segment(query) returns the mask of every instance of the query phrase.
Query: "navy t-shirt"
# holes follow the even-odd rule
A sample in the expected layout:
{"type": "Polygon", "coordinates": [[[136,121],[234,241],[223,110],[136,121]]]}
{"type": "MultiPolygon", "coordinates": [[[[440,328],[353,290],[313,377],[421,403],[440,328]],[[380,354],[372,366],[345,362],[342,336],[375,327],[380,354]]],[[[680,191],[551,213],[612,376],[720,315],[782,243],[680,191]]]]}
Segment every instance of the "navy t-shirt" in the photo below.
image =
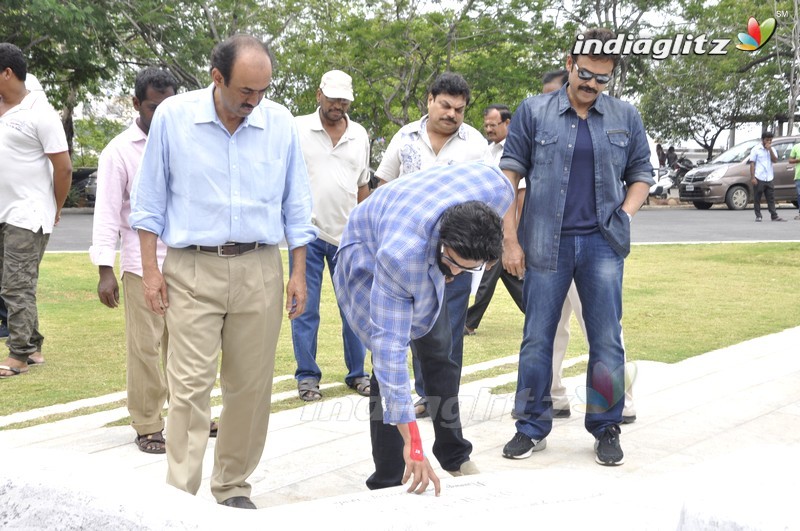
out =
{"type": "Polygon", "coordinates": [[[594,176],[594,156],[592,143],[587,121],[583,119],[579,119],[569,178],[565,208],[561,232],[565,235],[582,235],[589,234],[598,230],[598,224],[596,212],[596,200],[594,176]]]}

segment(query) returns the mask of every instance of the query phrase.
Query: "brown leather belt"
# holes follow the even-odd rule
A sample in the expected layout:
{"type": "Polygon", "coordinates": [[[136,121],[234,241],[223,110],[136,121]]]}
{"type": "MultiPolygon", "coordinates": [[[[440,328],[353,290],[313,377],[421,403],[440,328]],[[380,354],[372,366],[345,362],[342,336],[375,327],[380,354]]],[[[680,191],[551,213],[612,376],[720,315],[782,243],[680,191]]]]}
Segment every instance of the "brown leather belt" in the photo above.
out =
{"type": "Polygon", "coordinates": [[[248,243],[228,242],[219,246],[204,246],[196,245],[188,246],[187,249],[193,249],[204,252],[214,253],[221,257],[233,257],[241,255],[254,250],[263,245],[256,242],[254,243],[248,243]]]}

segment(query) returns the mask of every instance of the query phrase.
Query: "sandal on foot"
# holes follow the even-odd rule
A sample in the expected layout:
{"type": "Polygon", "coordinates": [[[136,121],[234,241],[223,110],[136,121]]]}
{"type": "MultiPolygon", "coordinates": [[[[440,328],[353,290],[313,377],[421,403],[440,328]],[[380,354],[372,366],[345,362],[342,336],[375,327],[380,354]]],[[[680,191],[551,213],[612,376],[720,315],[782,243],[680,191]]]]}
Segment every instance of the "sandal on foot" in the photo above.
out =
{"type": "Polygon", "coordinates": [[[319,387],[319,381],[313,378],[298,380],[298,395],[302,400],[307,402],[320,400],[322,397],[319,387]]]}
{"type": "Polygon", "coordinates": [[[9,378],[23,374],[25,374],[28,372],[28,368],[24,370],[6,365],[0,365],[0,370],[5,371],[11,372],[13,374],[0,375],[0,379],[4,379],[9,378]]]}
{"type": "Polygon", "coordinates": [[[359,395],[367,397],[370,396],[370,378],[366,376],[355,378],[352,382],[347,384],[349,388],[355,390],[359,395]]]}
{"type": "Polygon", "coordinates": [[[210,423],[210,430],[209,435],[212,439],[213,438],[217,437],[218,433],[218,430],[219,426],[217,422],[212,420],[210,423]]]}
{"type": "Polygon", "coordinates": [[[152,454],[164,454],[166,451],[166,442],[161,431],[145,435],[137,435],[134,442],[141,452],[152,454]]]}

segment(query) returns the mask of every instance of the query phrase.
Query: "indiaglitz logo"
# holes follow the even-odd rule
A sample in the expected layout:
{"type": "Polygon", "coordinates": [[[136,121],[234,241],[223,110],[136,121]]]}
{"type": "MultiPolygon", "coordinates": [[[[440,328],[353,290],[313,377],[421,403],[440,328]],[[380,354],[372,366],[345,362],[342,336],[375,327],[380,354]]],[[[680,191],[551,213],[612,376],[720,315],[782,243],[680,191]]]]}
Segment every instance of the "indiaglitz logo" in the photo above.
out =
{"type": "Polygon", "coordinates": [[[578,35],[572,51],[573,55],[646,55],[657,60],[662,60],[672,56],[705,55],[724,55],[728,53],[726,47],[731,43],[730,39],[710,38],[705,34],[697,35],[680,33],[671,38],[654,39],[650,38],[639,38],[630,34],[619,34],[614,39],[610,39],[605,42],[597,39],[587,39],[582,35],[578,35]]]}
{"type": "Polygon", "coordinates": [[[746,51],[754,51],[759,49],[765,45],[775,33],[777,23],[775,18],[769,18],[764,20],[760,25],[755,17],[750,17],[747,26],[747,33],[739,33],[737,37],[740,43],[735,48],[746,51]]]}

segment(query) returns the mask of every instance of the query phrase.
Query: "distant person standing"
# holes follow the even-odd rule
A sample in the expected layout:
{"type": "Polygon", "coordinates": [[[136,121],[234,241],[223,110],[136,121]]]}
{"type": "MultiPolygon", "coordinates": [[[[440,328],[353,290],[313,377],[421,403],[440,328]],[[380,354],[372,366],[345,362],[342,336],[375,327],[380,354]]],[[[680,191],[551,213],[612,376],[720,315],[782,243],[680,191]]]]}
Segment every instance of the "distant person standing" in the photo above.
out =
{"type": "Polygon", "coordinates": [[[673,146],[669,146],[666,155],[666,166],[671,169],[677,161],[678,157],[673,146]]]}
{"type": "MultiPolygon", "coordinates": [[[[94,210],[92,246],[89,251],[92,263],[98,267],[99,279],[97,290],[100,301],[109,308],[117,308],[120,301],[119,285],[113,269],[116,258],[117,242],[121,240],[120,270],[124,296],[127,356],[127,406],[136,435],[135,444],[144,453],[165,454],[166,444],[163,435],[164,422],[161,413],[168,395],[164,367],[166,363],[168,336],[165,318],[150,311],[145,301],[142,283],[142,266],[139,238],[128,222],[130,211],[130,191],[141,160],[154,112],[163,101],[177,93],[178,81],[166,70],[150,67],[140,70],[136,77],[132,102],[138,116],[128,128],[109,142],[98,158],[97,191],[94,210]]],[[[160,269],[166,254],[166,246],[158,239],[157,246],[158,265],[160,269]]]]}
{"type": "MultiPolygon", "coordinates": [[[[790,163],[795,165],[795,173],[794,180],[797,192],[798,199],[800,199],[800,143],[794,145],[790,153],[789,160],[790,163]]],[[[793,219],[800,220],[800,213],[793,219]]],[[[798,203],[800,206],[800,201],[798,203]]]]}
{"type": "MultiPolygon", "coordinates": [[[[297,364],[296,375],[299,397],[305,401],[319,400],[321,395],[319,384],[323,375],[316,361],[320,315],[319,311],[325,260],[332,277],[336,266],[336,254],[340,239],[351,210],[369,195],[369,138],[365,128],[350,119],[347,112],[354,99],[351,76],[340,70],[333,70],[324,74],[316,94],[318,106],[314,113],[296,118],[301,147],[308,171],[313,203],[312,220],[319,230],[319,237],[307,245],[306,266],[306,281],[308,296],[305,313],[291,321],[294,354],[297,364]]],[[[365,348],[350,326],[340,308],[345,363],[348,371],[344,381],[347,385],[363,396],[370,395],[370,375],[364,371],[365,348]]]]}
{"type": "Polygon", "coordinates": [[[26,87],[27,63],[21,50],[11,43],[0,43],[0,294],[7,308],[8,341],[9,355],[0,365],[0,379],[27,373],[29,364],[43,364],[42,346],[44,339],[39,329],[36,295],[40,263],[54,225],[59,222],[61,210],[70,188],[72,166],[65,133],[59,115],[48,105],[36,105],[39,98],[26,87]]]}
{"type": "Polygon", "coordinates": [[[777,214],[774,198],[774,184],[773,163],[778,161],[777,156],[772,148],[772,141],[775,135],[770,131],[765,131],[761,137],[761,143],[753,147],[748,158],[752,183],[754,187],[754,200],[755,222],[762,222],[761,209],[761,199],[762,195],[766,196],[768,208],[772,221],[782,222],[786,221],[777,214]]]}

